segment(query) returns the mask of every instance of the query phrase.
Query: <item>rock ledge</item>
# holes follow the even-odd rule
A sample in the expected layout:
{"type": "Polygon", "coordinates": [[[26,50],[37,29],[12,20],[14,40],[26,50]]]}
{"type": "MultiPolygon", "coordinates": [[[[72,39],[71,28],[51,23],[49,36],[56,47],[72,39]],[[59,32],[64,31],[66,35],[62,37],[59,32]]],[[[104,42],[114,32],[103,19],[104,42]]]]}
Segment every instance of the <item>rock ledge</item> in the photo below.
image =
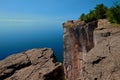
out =
{"type": "Polygon", "coordinates": [[[52,50],[53,49],[47,48],[43,48],[41,49],[32,49],[18,54],[14,54],[1,61],[0,62],[0,80],[63,80],[64,78],[64,72],[62,64],[57,62],[52,50]]]}

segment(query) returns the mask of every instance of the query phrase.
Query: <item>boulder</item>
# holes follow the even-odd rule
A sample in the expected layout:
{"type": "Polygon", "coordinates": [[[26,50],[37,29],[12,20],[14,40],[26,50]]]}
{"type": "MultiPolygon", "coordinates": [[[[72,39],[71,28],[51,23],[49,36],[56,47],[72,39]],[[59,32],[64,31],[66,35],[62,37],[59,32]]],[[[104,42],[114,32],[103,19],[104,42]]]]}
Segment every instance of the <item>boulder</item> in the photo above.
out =
{"type": "Polygon", "coordinates": [[[21,53],[15,54],[12,55],[1,61],[0,62],[0,80],[64,80],[64,72],[62,64],[57,62],[55,57],[53,53],[53,50],[49,48],[44,48],[40,49],[32,49],[21,53]]]}

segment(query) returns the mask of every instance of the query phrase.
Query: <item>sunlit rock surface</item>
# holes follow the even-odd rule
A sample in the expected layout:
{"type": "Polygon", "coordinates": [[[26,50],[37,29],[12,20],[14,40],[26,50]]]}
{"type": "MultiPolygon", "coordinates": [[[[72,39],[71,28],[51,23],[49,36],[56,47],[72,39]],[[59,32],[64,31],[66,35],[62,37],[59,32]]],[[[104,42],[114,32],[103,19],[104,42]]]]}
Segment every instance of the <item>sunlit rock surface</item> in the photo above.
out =
{"type": "Polygon", "coordinates": [[[63,67],[61,63],[56,62],[56,59],[53,53],[52,49],[48,48],[44,48],[40,49],[33,49],[20,53],[12,55],[1,61],[0,62],[0,80],[64,80],[64,76],[63,67]]]}
{"type": "Polygon", "coordinates": [[[107,20],[103,19],[102,20],[98,20],[98,22],[91,22],[87,24],[85,24],[82,22],[78,21],[74,21],[72,20],[67,22],[63,24],[64,32],[63,38],[64,40],[64,66],[65,76],[67,80],[120,80],[120,30],[119,25],[114,24],[110,24],[107,20]],[[116,27],[117,26],[119,27],[116,27]]]}

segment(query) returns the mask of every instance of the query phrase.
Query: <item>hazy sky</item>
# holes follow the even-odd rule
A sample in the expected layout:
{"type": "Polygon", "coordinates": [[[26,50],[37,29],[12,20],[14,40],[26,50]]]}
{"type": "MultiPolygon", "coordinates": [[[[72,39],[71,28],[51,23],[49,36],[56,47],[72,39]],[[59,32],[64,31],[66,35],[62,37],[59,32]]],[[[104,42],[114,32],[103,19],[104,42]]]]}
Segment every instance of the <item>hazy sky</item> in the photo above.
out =
{"type": "Polygon", "coordinates": [[[100,3],[104,3],[106,6],[110,7],[115,0],[0,0],[0,25],[5,25],[3,24],[9,23],[9,25],[13,23],[15,24],[24,23],[22,24],[31,23],[36,23],[47,24],[58,23],[63,22],[69,19],[78,19],[81,13],[85,13],[89,12],[90,9],[94,9],[95,5],[100,3]]]}

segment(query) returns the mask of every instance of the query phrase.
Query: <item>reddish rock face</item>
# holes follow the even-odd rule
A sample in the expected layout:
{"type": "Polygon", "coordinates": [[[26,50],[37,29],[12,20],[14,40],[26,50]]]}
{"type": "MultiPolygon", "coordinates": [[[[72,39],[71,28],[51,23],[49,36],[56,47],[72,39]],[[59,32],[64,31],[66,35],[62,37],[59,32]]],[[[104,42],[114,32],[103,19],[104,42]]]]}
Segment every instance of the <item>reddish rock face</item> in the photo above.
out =
{"type": "Polygon", "coordinates": [[[84,67],[84,63],[86,52],[87,52],[93,48],[94,47],[93,34],[94,29],[97,27],[97,22],[95,21],[88,24],[84,24],[83,22],[77,21],[69,21],[63,24],[64,32],[64,37],[63,35],[64,39],[63,37],[64,41],[64,67],[66,78],[66,79],[71,80],[84,80],[84,74],[83,76],[84,67]]]}

